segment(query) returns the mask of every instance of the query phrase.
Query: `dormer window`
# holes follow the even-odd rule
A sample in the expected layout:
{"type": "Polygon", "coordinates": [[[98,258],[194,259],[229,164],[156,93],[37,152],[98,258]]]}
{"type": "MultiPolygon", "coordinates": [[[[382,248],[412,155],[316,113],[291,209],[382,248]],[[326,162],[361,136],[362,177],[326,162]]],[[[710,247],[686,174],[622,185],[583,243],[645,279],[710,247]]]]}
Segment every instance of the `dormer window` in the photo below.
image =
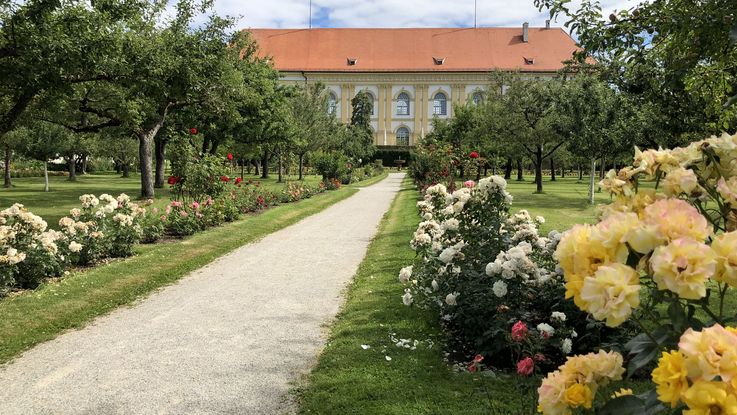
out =
{"type": "Polygon", "coordinates": [[[534,58],[531,58],[523,57],[524,61],[526,65],[533,65],[534,63],[534,58]]]}
{"type": "Polygon", "coordinates": [[[358,60],[358,58],[347,57],[347,65],[350,66],[354,66],[357,64],[358,60]]]}
{"type": "Polygon", "coordinates": [[[437,57],[433,57],[434,64],[437,65],[442,65],[444,64],[445,58],[437,57]]]}

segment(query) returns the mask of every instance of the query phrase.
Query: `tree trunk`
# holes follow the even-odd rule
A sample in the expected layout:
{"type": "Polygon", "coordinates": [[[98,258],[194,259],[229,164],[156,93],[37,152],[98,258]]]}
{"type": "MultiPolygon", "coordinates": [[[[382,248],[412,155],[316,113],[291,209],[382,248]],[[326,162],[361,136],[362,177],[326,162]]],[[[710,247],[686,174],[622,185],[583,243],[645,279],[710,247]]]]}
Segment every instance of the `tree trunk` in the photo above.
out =
{"type": "Polygon", "coordinates": [[[46,159],[44,162],[44,191],[47,192],[49,191],[49,185],[48,166],[48,162],[46,159]]]}
{"type": "Polygon", "coordinates": [[[241,170],[240,177],[242,181],[244,177],[245,167],[245,160],[242,159],[240,164],[241,168],[241,170]]]}
{"type": "Polygon", "coordinates": [[[141,198],[153,198],[155,194],[154,187],[153,164],[153,159],[152,150],[154,137],[159,127],[155,127],[154,129],[142,132],[138,134],[139,144],[139,164],[141,172],[141,198]]]}
{"type": "Polygon", "coordinates": [[[4,188],[10,188],[12,184],[11,179],[11,173],[10,166],[12,155],[12,150],[10,146],[6,146],[5,150],[4,169],[4,188]]]}
{"type": "Polygon", "coordinates": [[[86,175],[87,173],[88,159],[88,155],[82,155],[82,157],[81,162],[82,160],[81,167],[81,173],[82,175],[86,175]]]}
{"type": "Polygon", "coordinates": [[[130,176],[130,163],[126,162],[125,162],[123,163],[122,164],[122,178],[129,178],[130,176]]]}
{"type": "Polygon", "coordinates": [[[163,188],[165,183],[165,152],[166,140],[160,138],[157,140],[155,140],[155,156],[156,162],[154,188],[163,188]]]}
{"type": "Polygon", "coordinates": [[[68,180],[71,181],[76,181],[76,160],[74,155],[71,155],[68,159],[68,169],[69,175],[68,180]]]}
{"type": "Polygon", "coordinates": [[[504,176],[505,180],[510,180],[513,168],[513,160],[509,157],[505,166],[504,176]]]}
{"type": "Polygon", "coordinates": [[[591,162],[590,170],[589,185],[588,194],[589,198],[589,202],[590,204],[594,204],[595,203],[594,196],[594,187],[596,171],[596,159],[592,157],[591,162]]]}
{"type": "Polygon", "coordinates": [[[578,168],[579,177],[578,178],[579,181],[582,181],[583,177],[583,170],[582,166],[579,165],[578,168]]]}
{"type": "Polygon", "coordinates": [[[114,161],[114,165],[115,173],[117,174],[121,174],[121,164],[118,160],[114,161]]]}
{"type": "Polygon", "coordinates": [[[255,160],[254,163],[254,175],[259,176],[260,174],[259,170],[260,166],[260,162],[257,160],[255,160]]]}
{"type": "Polygon", "coordinates": [[[601,158],[600,176],[600,180],[603,180],[605,175],[605,163],[606,161],[604,157],[601,158]]]}
{"type": "Polygon", "coordinates": [[[264,180],[265,179],[269,178],[268,163],[268,154],[264,154],[262,158],[261,167],[262,172],[261,176],[264,180]]]}
{"type": "Polygon", "coordinates": [[[550,156],[551,177],[551,181],[556,181],[556,173],[555,169],[554,158],[550,156]]]}
{"type": "Polygon", "coordinates": [[[281,154],[279,154],[278,157],[278,178],[277,183],[282,183],[283,181],[283,159],[281,154]]]}
{"type": "Polygon", "coordinates": [[[564,178],[565,178],[565,166],[562,166],[561,169],[561,177],[564,178]]]}
{"type": "Polygon", "coordinates": [[[517,181],[522,181],[524,180],[523,173],[523,164],[522,159],[517,159],[517,181]]]}
{"type": "Polygon", "coordinates": [[[536,193],[542,193],[543,191],[542,177],[543,151],[542,146],[537,146],[535,157],[534,161],[535,173],[536,193]]]}
{"type": "Polygon", "coordinates": [[[298,169],[299,169],[298,178],[301,182],[302,181],[304,177],[303,176],[304,158],[304,154],[300,154],[299,157],[299,165],[298,169]]]}

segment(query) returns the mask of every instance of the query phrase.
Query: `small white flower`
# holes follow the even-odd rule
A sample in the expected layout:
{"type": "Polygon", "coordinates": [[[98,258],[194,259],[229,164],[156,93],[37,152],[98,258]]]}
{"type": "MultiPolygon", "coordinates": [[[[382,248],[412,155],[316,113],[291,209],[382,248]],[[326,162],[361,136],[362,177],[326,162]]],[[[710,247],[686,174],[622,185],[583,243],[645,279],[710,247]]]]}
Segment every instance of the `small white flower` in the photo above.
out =
{"type": "Polygon", "coordinates": [[[561,312],[554,311],[551,315],[551,319],[555,321],[559,321],[562,322],[566,321],[566,317],[565,313],[561,312]]]}
{"type": "Polygon", "coordinates": [[[408,282],[412,275],[413,266],[408,266],[402,268],[399,273],[399,281],[403,283],[404,283],[408,282]]]}
{"type": "Polygon", "coordinates": [[[431,285],[433,291],[437,291],[439,289],[439,285],[436,280],[432,280],[431,285]]]}
{"type": "Polygon", "coordinates": [[[577,338],[578,336],[578,335],[574,329],[571,333],[571,338],[577,338]]]}
{"type": "Polygon", "coordinates": [[[568,354],[571,353],[572,349],[572,340],[569,338],[567,338],[562,341],[561,348],[564,354],[568,354]]]}
{"type": "Polygon", "coordinates": [[[541,224],[544,223],[545,223],[545,218],[542,216],[536,216],[535,221],[541,224]]]}
{"type": "Polygon", "coordinates": [[[428,212],[423,215],[423,218],[426,220],[431,220],[433,216],[432,214],[428,212]]]}
{"type": "Polygon", "coordinates": [[[410,306],[413,302],[413,298],[411,293],[410,293],[409,289],[407,289],[402,297],[403,304],[406,306],[410,306]]]}
{"type": "Polygon", "coordinates": [[[371,348],[371,346],[369,345],[362,344],[361,347],[363,350],[367,350],[371,348]]]}
{"type": "Polygon", "coordinates": [[[555,329],[553,327],[546,323],[539,323],[537,327],[538,331],[542,333],[546,333],[547,335],[551,336],[555,333],[555,329]]]}
{"type": "Polygon", "coordinates": [[[489,276],[493,276],[498,274],[502,271],[502,267],[500,262],[501,261],[497,260],[494,262],[492,262],[486,265],[486,274],[489,276]]]}
{"type": "Polygon", "coordinates": [[[493,290],[494,294],[498,297],[503,297],[507,294],[508,290],[507,289],[507,285],[504,281],[498,280],[493,285],[493,290]]]}
{"type": "Polygon", "coordinates": [[[452,306],[458,305],[457,304],[457,298],[459,295],[459,293],[458,292],[454,292],[449,294],[448,294],[445,299],[446,304],[452,306]]]}
{"type": "Polygon", "coordinates": [[[72,252],[76,253],[80,252],[83,246],[80,243],[73,241],[69,244],[69,250],[72,252]]]}
{"type": "Polygon", "coordinates": [[[389,356],[385,356],[386,361],[390,361],[393,359],[389,356]]]}

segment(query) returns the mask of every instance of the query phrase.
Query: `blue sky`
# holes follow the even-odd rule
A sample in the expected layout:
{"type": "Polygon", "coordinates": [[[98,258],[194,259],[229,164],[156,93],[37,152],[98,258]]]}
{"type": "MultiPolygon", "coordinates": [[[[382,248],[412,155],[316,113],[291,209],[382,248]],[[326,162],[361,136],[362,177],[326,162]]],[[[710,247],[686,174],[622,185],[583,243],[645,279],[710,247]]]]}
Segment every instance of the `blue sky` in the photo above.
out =
{"type": "MultiPolygon", "coordinates": [[[[474,19],[474,0],[312,0],[313,27],[472,27],[474,19]]],[[[309,0],[214,0],[214,9],[219,14],[241,17],[237,26],[244,28],[303,28],[309,25],[309,0]]],[[[519,26],[526,20],[533,26],[542,26],[548,16],[547,12],[540,12],[534,7],[533,0],[477,0],[477,16],[479,26],[519,26]]],[[[616,0],[602,0],[605,16],[615,9],[631,8],[640,1],[616,0]]],[[[564,20],[560,19],[553,26],[563,26],[564,20]]],[[[581,0],[572,0],[574,7],[581,0]]]]}

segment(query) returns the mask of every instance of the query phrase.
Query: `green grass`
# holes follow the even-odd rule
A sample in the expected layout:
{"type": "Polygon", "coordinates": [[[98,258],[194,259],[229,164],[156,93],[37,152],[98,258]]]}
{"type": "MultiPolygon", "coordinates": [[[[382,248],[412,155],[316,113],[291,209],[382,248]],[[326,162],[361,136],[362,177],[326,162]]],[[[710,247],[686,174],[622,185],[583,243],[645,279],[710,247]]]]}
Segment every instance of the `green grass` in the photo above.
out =
{"type": "MultiPolygon", "coordinates": [[[[99,195],[103,193],[108,193],[116,196],[121,193],[125,193],[136,199],[140,194],[140,176],[132,173],[130,178],[122,178],[118,175],[110,174],[89,174],[78,176],[76,182],[69,182],[66,177],[56,176],[50,177],[50,192],[43,192],[43,177],[17,178],[12,180],[13,187],[6,189],[0,189],[0,209],[6,208],[15,203],[22,203],[33,213],[45,219],[51,227],[56,227],[60,218],[67,215],[70,209],[80,206],[79,196],[88,193],[99,195]]],[[[250,179],[260,182],[263,188],[276,192],[281,191],[287,183],[278,183],[275,174],[268,179],[261,179],[257,176],[251,175],[245,175],[244,180],[250,179]]],[[[163,207],[170,199],[171,195],[168,184],[162,189],[156,189],[156,206],[163,207]]],[[[305,177],[305,182],[314,185],[320,182],[320,176],[309,175],[305,177]]],[[[289,180],[295,181],[297,177],[288,177],[289,180]]]]}
{"type": "Polygon", "coordinates": [[[296,203],[281,205],[257,215],[251,215],[239,221],[205,231],[188,238],[172,243],[137,246],[137,256],[71,274],[56,282],[49,282],[36,289],[0,301],[0,363],[8,361],[23,351],[39,343],[53,338],[65,330],[83,326],[94,318],[171,283],[228,252],[296,222],[354,194],[357,190],[352,186],[335,191],[324,193],[296,203]]]}
{"type": "MultiPolygon", "coordinates": [[[[551,230],[565,231],[577,223],[594,223],[596,219],[596,206],[588,204],[588,177],[584,176],[583,180],[579,182],[577,177],[558,178],[554,183],[548,177],[544,178],[544,193],[537,195],[533,176],[527,176],[523,182],[518,182],[514,178],[508,181],[508,191],[514,196],[512,211],[527,209],[533,217],[539,215],[545,217],[546,221],[542,229],[545,233],[551,230]]],[[[610,202],[610,196],[605,192],[600,192],[595,195],[596,204],[602,204],[610,202]]]]}

